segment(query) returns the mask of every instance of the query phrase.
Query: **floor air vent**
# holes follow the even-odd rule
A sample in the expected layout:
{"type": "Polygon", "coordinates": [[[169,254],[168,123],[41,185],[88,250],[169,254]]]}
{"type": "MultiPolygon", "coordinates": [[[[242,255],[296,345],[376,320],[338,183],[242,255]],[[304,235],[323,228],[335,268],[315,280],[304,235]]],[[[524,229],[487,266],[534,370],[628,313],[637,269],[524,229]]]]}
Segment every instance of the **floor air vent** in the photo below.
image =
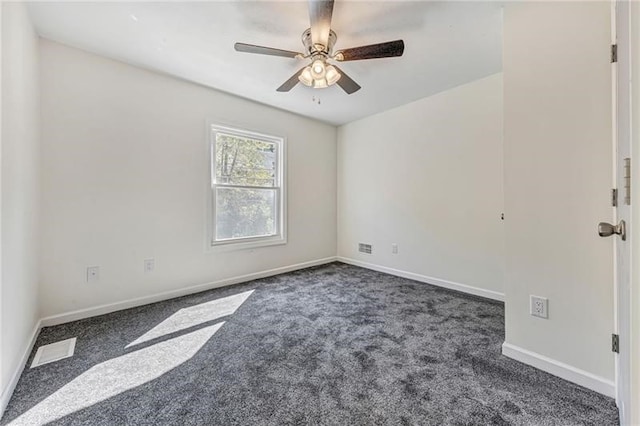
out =
{"type": "Polygon", "coordinates": [[[372,246],[371,244],[359,243],[359,252],[370,254],[372,253],[372,246]]]}
{"type": "Polygon", "coordinates": [[[73,356],[76,343],[76,337],[69,339],[46,345],[40,346],[37,351],[30,368],[32,368],[49,363],[73,356]]]}

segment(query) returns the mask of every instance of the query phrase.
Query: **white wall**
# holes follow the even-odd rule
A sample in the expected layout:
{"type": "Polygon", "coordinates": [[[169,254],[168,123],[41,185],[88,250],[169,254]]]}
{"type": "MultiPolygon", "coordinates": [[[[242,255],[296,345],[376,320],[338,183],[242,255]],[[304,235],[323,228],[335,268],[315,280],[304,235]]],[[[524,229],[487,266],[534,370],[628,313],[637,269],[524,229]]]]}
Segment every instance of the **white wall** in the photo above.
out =
{"type": "Polygon", "coordinates": [[[20,371],[23,355],[28,349],[38,318],[38,275],[37,271],[39,234],[38,220],[39,204],[39,115],[38,38],[32,27],[24,3],[4,3],[0,6],[2,10],[2,107],[1,172],[1,202],[2,208],[1,223],[0,328],[0,413],[4,407],[11,390],[13,376],[20,371]]]}
{"type": "Polygon", "coordinates": [[[502,162],[502,74],[497,74],[340,127],[338,133],[338,255],[343,257],[490,291],[497,297],[503,292],[503,226],[500,216],[503,207],[502,162]],[[373,255],[358,253],[358,242],[373,243],[373,255]],[[391,243],[398,243],[399,254],[392,254],[391,243]]]}
{"type": "Polygon", "coordinates": [[[614,359],[610,344],[614,328],[612,239],[599,238],[596,229],[598,221],[612,221],[610,198],[612,183],[611,70],[608,56],[610,41],[610,4],[606,2],[516,2],[505,5],[503,46],[506,245],[506,343],[572,366],[606,381],[614,378],[614,359]],[[529,316],[529,298],[531,294],[549,298],[549,320],[529,316]]]}
{"type": "Polygon", "coordinates": [[[47,316],[177,289],[284,266],[336,256],[336,131],[335,127],[192,84],[43,40],[41,44],[43,162],[41,314],[47,316]],[[288,241],[287,245],[219,253],[205,252],[207,190],[209,182],[208,141],[205,126],[206,120],[287,137],[288,177],[288,241]],[[100,281],[86,283],[86,266],[100,265],[100,281]],[[145,258],[155,258],[155,272],[146,274],[142,271],[145,258]]]}

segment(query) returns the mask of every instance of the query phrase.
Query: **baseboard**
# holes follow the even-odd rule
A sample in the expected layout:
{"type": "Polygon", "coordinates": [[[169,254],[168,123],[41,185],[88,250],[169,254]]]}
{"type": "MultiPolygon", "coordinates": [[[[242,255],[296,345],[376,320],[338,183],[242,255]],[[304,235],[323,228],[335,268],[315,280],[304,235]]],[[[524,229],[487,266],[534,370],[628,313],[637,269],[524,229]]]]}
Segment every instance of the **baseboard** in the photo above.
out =
{"type": "Polygon", "coordinates": [[[508,343],[504,342],[502,346],[502,354],[510,358],[531,366],[566,380],[610,397],[615,398],[615,386],[614,382],[580,369],[545,356],[519,347],[508,343]]]}
{"type": "Polygon", "coordinates": [[[459,283],[427,276],[406,271],[391,268],[369,263],[349,258],[338,256],[337,260],[341,262],[401,277],[453,290],[486,298],[499,301],[504,302],[505,298],[503,293],[497,292],[459,283]]]}
{"type": "Polygon", "coordinates": [[[220,280],[156,294],[98,306],[46,317],[41,320],[41,327],[52,326],[122,310],[170,299],[222,287],[241,283],[262,278],[329,263],[335,261],[337,257],[328,257],[321,259],[315,260],[253,273],[224,279],[220,280]]]}
{"type": "Polygon", "coordinates": [[[0,419],[1,419],[13,393],[21,375],[27,363],[29,357],[32,351],[41,328],[41,321],[38,321],[35,326],[31,334],[29,343],[24,350],[21,358],[10,380],[0,396],[0,419]]]}

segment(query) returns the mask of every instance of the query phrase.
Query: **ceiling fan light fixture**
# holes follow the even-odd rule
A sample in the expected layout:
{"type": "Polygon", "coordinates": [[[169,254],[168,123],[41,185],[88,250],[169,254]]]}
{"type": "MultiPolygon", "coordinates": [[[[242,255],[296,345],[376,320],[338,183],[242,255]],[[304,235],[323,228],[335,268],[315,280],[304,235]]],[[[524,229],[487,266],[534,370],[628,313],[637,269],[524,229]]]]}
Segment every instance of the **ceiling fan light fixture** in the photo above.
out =
{"type": "Polygon", "coordinates": [[[332,85],[334,84],[340,79],[341,75],[335,68],[334,66],[330,65],[326,66],[326,71],[325,76],[327,81],[327,85],[331,86],[332,85]]]}
{"type": "Polygon", "coordinates": [[[323,60],[319,59],[315,59],[317,60],[314,60],[311,66],[311,74],[314,80],[324,79],[326,72],[326,66],[323,60]]]}
{"type": "Polygon", "coordinates": [[[319,89],[328,87],[328,84],[326,78],[323,78],[319,79],[314,79],[313,84],[313,88],[319,89]]]}
{"type": "Polygon", "coordinates": [[[317,59],[313,61],[311,65],[304,68],[300,73],[298,80],[305,85],[317,89],[326,88],[336,83],[340,79],[341,75],[334,66],[327,64],[323,59],[317,59]]]}
{"type": "Polygon", "coordinates": [[[310,87],[313,86],[314,81],[312,75],[311,68],[312,67],[308,66],[303,69],[303,70],[298,77],[299,81],[305,85],[310,87]]]}

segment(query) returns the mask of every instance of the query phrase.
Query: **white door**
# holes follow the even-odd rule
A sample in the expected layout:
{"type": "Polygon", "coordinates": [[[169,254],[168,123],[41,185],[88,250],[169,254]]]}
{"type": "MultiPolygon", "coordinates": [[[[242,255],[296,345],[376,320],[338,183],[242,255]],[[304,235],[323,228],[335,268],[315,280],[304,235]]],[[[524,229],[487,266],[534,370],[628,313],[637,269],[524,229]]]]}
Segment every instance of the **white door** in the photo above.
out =
{"type": "Polygon", "coordinates": [[[614,42],[617,46],[617,60],[614,64],[614,101],[615,163],[614,184],[617,189],[616,216],[616,224],[624,224],[626,235],[615,235],[615,271],[616,333],[619,337],[618,353],[616,357],[616,399],[620,412],[622,426],[630,424],[631,384],[631,337],[630,332],[631,310],[631,198],[631,159],[631,115],[630,52],[630,5],[628,1],[616,1],[615,8],[614,42]]]}

